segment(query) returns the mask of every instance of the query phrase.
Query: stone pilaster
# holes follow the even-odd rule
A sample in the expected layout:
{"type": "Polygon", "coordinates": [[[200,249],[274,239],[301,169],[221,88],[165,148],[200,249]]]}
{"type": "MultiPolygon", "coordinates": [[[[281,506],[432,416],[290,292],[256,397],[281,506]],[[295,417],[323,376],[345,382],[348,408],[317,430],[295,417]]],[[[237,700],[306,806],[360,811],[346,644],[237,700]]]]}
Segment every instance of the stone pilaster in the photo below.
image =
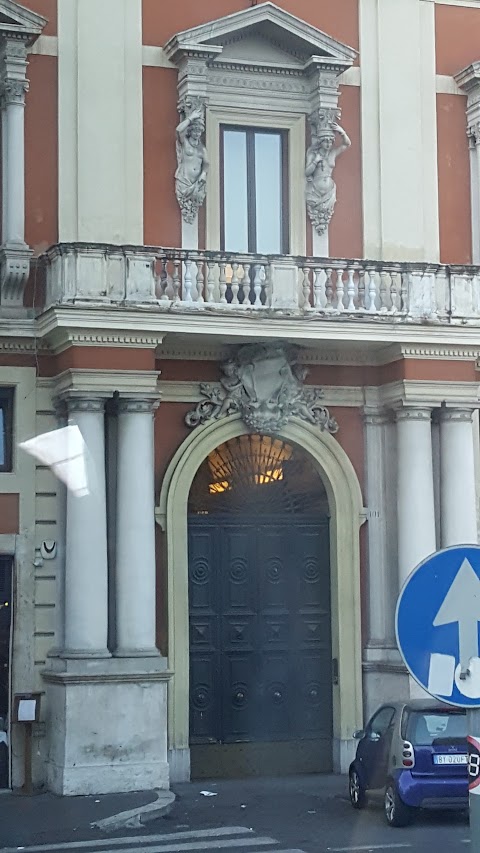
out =
{"type": "Polygon", "coordinates": [[[126,657],[158,656],[155,639],[156,633],[156,584],[154,492],[154,451],[153,414],[159,400],[130,398],[120,400],[118,404],[118,436],[116,554],[115,586],[116,594],[116,655],[126,657]]]}

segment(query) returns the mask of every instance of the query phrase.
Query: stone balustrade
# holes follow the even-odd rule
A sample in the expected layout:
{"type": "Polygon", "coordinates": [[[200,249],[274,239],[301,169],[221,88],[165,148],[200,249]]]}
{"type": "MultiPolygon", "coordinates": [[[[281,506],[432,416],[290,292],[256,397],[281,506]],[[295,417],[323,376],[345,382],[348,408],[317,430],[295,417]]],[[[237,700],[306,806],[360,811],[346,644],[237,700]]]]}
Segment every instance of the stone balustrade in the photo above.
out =
{"type": "Polygon", "coordinates": [[[414,321],[480,324],[480,267],[431,264],[286,256],[281,257],[158,248],[85,244],[60,244],[49,249],[44,257],[46,268],[46,306],[58,304],[147,304],[157,310],[184,310],[205,308],[240,312],[275,311],[284,313],[317,315],[321,317],[357,316],[384,318],[391,322],[414,321]]]}

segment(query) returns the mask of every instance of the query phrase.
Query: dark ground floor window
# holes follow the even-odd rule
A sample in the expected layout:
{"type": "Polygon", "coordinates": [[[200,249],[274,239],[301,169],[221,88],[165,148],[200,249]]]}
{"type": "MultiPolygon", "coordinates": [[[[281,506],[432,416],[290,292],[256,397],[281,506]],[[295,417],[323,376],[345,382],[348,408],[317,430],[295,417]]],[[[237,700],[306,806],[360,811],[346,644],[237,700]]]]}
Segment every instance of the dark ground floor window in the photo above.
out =
{"type": "Polygon", "coordinates": [[[12,470],[13,446],[13,398],[14,394],[13,389],[0,387],[0,472],[8,472],[12,470]]]}

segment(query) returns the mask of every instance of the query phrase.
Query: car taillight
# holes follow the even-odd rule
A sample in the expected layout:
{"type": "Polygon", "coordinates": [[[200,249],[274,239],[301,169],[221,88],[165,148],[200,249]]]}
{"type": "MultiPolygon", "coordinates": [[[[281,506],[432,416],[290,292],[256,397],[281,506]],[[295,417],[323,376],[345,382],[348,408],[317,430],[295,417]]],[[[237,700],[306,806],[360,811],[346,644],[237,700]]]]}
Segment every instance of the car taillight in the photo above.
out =
{"type": "Polygon", "coordinates": [[[414,750],[412,745],[409,741],[404,741],[402,747],[402,766],[409,768],[413,767],[415,763],[415,759],[414,750]]]}

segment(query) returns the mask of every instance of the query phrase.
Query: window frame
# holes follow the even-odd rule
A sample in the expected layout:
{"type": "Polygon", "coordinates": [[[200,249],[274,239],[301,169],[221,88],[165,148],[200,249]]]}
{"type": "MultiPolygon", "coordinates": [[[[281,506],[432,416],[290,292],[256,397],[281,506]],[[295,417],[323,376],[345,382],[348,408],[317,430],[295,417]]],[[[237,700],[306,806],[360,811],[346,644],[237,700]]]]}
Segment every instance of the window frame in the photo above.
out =
{"type": "Polygon", "coordinates": [[[225,132],[240,132],[245,134],[246,150],[247,196],[247,229],[248,253],[258,254],[257,238],[256,191],[256,169],[255,138],[257,134],[279,136],[281,147],[280,170],[280,192],[281,198],[280,221],[280,252],[275,254],[288,255],[290,250],[290,233],[289,174],[289,133],[287,129],[274,127],[262,127],[255,124],[251,125],[222,123],[219,126],[219,172],[220,194],[220,251],[225,252],[225,199],[224,158],[225,132]]]}
{"type": "Polygon", "coordinates": [[[265,129],[286,130],[288,134],[288,181],[289,203],[289,240],[290,254],[296,256],[305,256],[307,252],[307,217],[305,199],[305,179],[306,117],[304,112],[289,112],[266,108],[261,111],[255,107],[218,105],[210,103],[207,113],[206,146],[209,153],[210,167],[207,182],[205,246],[207,250],[220,252],[220,229],[221,225],[220,204],[220,125],[254,127],[261,130],[265,129]]]}
{"type": "Polygon", "coordinates": [[[13,469],[13,440],[14,418],[14,397],[15,389],[12,387],[0,386],[0,407],[3,411],[4,425],[4,459],[3,464],[0,459],[0,473],[12,473],[13,469]]]}

